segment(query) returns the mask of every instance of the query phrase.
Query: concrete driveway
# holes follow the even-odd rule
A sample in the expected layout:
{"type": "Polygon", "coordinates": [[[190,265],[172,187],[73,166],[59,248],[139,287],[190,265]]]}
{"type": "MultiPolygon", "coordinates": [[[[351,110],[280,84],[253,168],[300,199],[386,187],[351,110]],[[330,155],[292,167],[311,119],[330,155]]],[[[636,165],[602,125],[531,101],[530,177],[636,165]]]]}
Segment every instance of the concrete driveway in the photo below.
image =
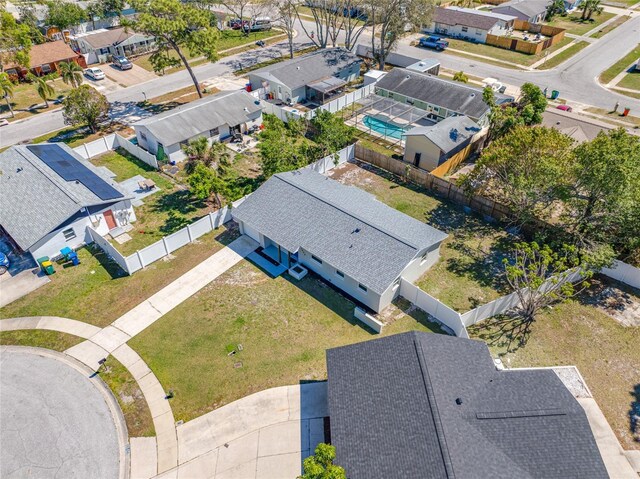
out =
{"type": "Polygon", "coordinates": [[[36,348],[10,347],[0,347],[0,466],[0,476],[7,479],[28,477],[49,478],[101,478],[110,479],[124,477],[128,465],[125,460],[126,428],[122,414],[114,398],[99,378],[90,379],[88,369],[71,362],[62,354],[36,348]]]}
{"type": "MultiPolygon", "coordinates": [[[[160,478],[221,479],[294,479],[302,473],[302,460],[312,454],[318,443],[325,442],[324,429],[324,418],[328,416],[327,391],[327,382],[319,382],[273,388],[245,397],[177,427],[179,459],[178,468],[156,477],[160,478]]],[[[132,478],[138,469],[135,457],[132,457],[132,478]]]]}
{"type": "Polygon", "coordinates": [[[49,279],[40,269],[29,254],[18,254],[14,252],[8,240],[0,235],[0,251],[5,254],[9,258],[11,265],[8,271],[0,276],[0,308],[22,297],[49,282],[49,279]]]}
{"type": "Polygon", "coordinates": [[[126,87],[143,83],[158,78],[156,74],[150,72],[135,64],[133,64],[133,68],[128,70],[121,70],[112,64],[103,64],[101,67],[107,77],[121,86],[126,87]]]}

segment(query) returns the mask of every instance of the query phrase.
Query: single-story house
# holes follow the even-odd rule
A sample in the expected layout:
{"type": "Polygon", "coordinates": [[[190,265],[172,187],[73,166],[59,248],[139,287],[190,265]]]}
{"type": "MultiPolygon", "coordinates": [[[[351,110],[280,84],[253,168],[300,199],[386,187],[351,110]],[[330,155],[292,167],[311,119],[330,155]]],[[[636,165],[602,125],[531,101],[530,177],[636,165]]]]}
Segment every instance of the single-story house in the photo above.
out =
{"type": "Polygon", "coordinates": [[[607,132],[614,128],[609,124],[581,115],[556,109],[548,109],[543,114],[542,126],[550,128],[554,128],[574,139],[577,143],[581,143],[592,140],[602,131],[607,132]]]}
{"type": "Polygon", "coordinates": [[[531,23],[540,23],[546,19],[547,9],[552,0],[510,0],[492,9],[492,13],[497,13],[505,15],[513,16],[521,20],[531,23]]]}
{"type": "Polygon", "coordinates": [[[67,246],[73,248],[93,242],[86,228],[92,228],[102,236],[117,227],[123,227],[136,219],[131,201],[133,197],[126,192],[103,171],[81,157],[69,147],[61,143],[45,143],[22,146],[14,146],[0,154],[0,195],[2,206],[0,210],[0,225],[16,246],[25,252],[31,253],[35,259],[45,256],[54,257],[61,255],[59,250],[67,246]]]}
{"type": "Polygon", "coordinates": [[[262,125],[262,108],[258,100],[243,90],[222,92],[202,98],[157,115],[143,119],[133,124],[136,134],[138,145],[156,156],[161,160],[167,158],[172,161],[182,161],[185,156],[181,148],[191,140],[203,136],[213,141],[221,141],[231,136],[235,133],[244,133],[250,128],[262,125]]]}
{"type": "Polygon", "coordinates": [[[138,52],[148,51],[153,45],[155,40],[154,37],[134,32],[131,28],[118,27],[109,29],[100,29],[75,35],[70,38],[71,43],[74,48],[84,55],[88,64],[108,62],[110,56],[116,55],[123,56],[130,56],[138,52]]]}
{"type": "Polygon", "coordinates": [[[253,91],[264,88],[265,97],[283,101],[289,104],[294,104],[306,100],[321,103],[326,101],[339,94],[346,84],[357,79],[360,73],[360,67],[362,60],[356,55],[344,48],[327,48],[250,72],[249,79],[253,91]]]}
{"type": "Polygon", "coordinates": [[[438,260],[440,244],[448,236],[441,231],[406,215],[380,202],[372,195],[355,187],[341,184],[310,169],[304,169],[274,175],[232,211],[232,217],[239,225],[240,231],[257,241],[271,258],[289,268],[299,263],[343,291],[359,303],[376,312],[383,310],[398,293],[401,278],[413,282],[438,260]]]}
{"type": "MultiPolygon", "coordinates": [[[[483,100],[483,89],[462,83],[448,80],[411,70],[395,68],[376,83],[375,88],[375,93],[380,96],[390,98],[400,102],[409,104],[431,113],[437,122],[450,116],[465,115],[483,127],[487,126],[490,107],[483,100]]],[[[496,93],[496,102],[500,104],[512,102],[513,97],[496,93]]]]}
{"type": "Polygon", "coordinates": [[[430,172],[446,161],[466,149],[471,143],[473,139],[481,130],[480,126],[468,117],[462,115],[448,117],[432,126],[418,126],[404,133],[405,139],[404,159],[419,168],[430,172]]]}
{"type": "Polygon", "coordinates": [[[30,64],[28,69],[18,65],[4,65],[2,70],[11,76],[15,76],[21,79],[25,77],[29,71],[38,76],[43,75],[57,71],[59,62],[75,62],[84,68],[87,66],[83,57],[76,52],[66,43],[62,40],[58,40],[44,43],[32,46],[29,54],[30,64]]]}
{"type": "Polygon", "coordinates": [[[466,8],[454,7],[437,7],[434,12],[432,23],[424,29],[425,32],[445,35],[456,38],[461,38],[480,43],[485,43],[487,35],[504,36],[508,34],[513,28],[516,17],[509,15],[505,15],[489,11],[466,8]]]}
{"type": "Polygon", "coordinates": [[[609,477],[585,411],[552,369],[497,370],[487,345],[480,341],[422,332],[408,332],[327,350],[329,420],[331,443],[336,449],[335,463],[343,467],[349,479],[379,479],[524,478],[604,479],[609,477]]]}
{"type": "MultiPolygon", "coordinates": [[[[416,57],[400,54],[396,52],[390,52],[387,57],[385,63],[392,66],[410,69],[435,75],[439,75],[440,65],[439,59],[431,58],[425,58],[421,59],[416,57]]],[[[358,56],[365,59],[373,60],[374,58],[371,47],[370,45],[357,44],[355,52],[358,56]]]]}

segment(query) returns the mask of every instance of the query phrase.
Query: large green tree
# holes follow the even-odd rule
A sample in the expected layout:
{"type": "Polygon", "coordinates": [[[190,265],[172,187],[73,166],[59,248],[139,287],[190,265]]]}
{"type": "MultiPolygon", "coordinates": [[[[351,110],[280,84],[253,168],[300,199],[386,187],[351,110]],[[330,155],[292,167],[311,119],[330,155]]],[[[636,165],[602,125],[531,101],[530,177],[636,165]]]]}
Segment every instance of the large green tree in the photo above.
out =
{"type": "Polygon", "coordinates": [[[155,71],[161,71],[166,68],[183,64],[189,73],[199,96],[203,96],[200,86],[187,57],[187,51],[193,58],[201,54],[210,61],[215,61],[217,57],[217,43],[219,36],[219,32],[212,22],[212,14],[210,10],[201,8],[195,3],[183,3],[179,0],[133,0],[132,5],[138,12],[137,19],[132,25],[135,30],[155,37],[157,50],[151,55],[150,59],[155,71]]]}
{"type": "Polygon", "coordinates": [[[347,125],[341,117],[326,110],[320,110],[311,121],[311,125],[314,132],[313,140],[322,148],[321,155],[325,156],[334,154],[346,146],[354,141],[355,135],[357,130],[352,126],[347,125]]]}
{"type": "Polygon", "coordinates": [[[580,144],[575,150],[576,161],[573,168],[573,185],[568,204],[566,219],[569,229],[576,235],[579,242],[612,244],[619,253],[632,254],[640,249],[640,138],[621,128],[607,132],[601,132],[594,140],[580,144]]]}
{"type": "Polygon", "coordinates": [[[465,186],[508,206],[513,214],[516,224],[529,224],[538,219],[548,221],[558,206],[558,202],[564,195],[573,165],[572,139],[558,130],[542,127],[529,128],[521,125],[513,128],[509,133],[495,141],[484,150],[474,169],[463,181],[465,186]]]}
{"type": "Polygon", "coordinates": [[[28,25],[18,23],[11,13],[0,9],[0,61],[3,65],[12,64],[17,64],[26,68],[29,68],[29,55],[32,44],[31,32],[28,25]]]}
{"type": "Polygon", "coordinates": [[[104,95],[99,92],[88,84],[83,84],[69,93],[64,102],[63,116],[66,124],[75,125],[86,125],[95,133],[101,123],[108,120],[109,103],[104,95]]]}
{"type": "Polygon", "coordinates": [[[40,44],[45,42],[45,38],[38,25],[38,20],[35,7],[33,4],[25,3],[18,6],[19,16],[19,21],[21,25],[26,25],[29,29],[31,39],[34,44],[40,44]]]}
{"type": "Polygon", "coordinates": [[[61,30],[69,29],[87,21],[88,18],[86,10],[76,3],[59,0],[54,1],[50,1],[46,3],[47,9],[47,13],[45,21],[47,25],[52,25],[57,27],[61,30]]]}
{"type": "Polygon", "coordinates": [[[322,443],[315,448],[314,455],[306,458],[303,462],[303,475],[299,476],[299,479],[348,479],[344,468],[333,463],[336,455],[334,446],[322,443]]]}

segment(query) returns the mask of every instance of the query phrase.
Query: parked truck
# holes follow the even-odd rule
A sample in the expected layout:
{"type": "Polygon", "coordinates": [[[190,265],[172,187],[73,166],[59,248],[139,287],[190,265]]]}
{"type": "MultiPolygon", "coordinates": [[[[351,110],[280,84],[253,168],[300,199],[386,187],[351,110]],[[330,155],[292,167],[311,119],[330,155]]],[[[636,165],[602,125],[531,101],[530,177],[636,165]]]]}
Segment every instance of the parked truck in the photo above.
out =
{"type": "Polygon", "coordinates": [[[445,50],[449,45],[448,41],[445,40],[439,37],[433,36],[423,37],[419,40],[419,46],[425,48],[430,48],[435,49],[439,51],[445,50]]]}

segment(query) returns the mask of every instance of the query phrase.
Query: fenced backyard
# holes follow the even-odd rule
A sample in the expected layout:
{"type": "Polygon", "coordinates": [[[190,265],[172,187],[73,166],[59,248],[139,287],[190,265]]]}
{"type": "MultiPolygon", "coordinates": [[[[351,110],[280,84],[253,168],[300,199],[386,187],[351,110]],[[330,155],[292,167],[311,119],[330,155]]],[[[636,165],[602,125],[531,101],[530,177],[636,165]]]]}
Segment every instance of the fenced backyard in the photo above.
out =
{"type": "Polygon", "coordinates": [[[85,159],[90,159],[118,148],[122,148],[132,155],[155,169],[159,169],[159,165],[155,156],[118,134],[115,133],[102,137],[97,140],[83,144],[73,150],[85,159]]]}

